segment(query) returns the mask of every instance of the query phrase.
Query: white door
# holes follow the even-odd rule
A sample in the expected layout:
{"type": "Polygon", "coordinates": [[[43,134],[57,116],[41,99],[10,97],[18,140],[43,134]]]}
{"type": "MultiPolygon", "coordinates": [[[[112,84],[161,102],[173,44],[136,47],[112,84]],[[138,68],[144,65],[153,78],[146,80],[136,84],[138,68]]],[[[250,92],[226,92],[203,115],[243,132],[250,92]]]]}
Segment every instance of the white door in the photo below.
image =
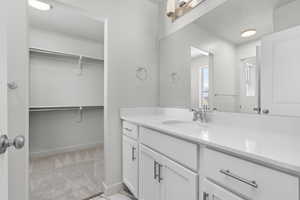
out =
{"type": "Polygon", "coordinates": [[[257,90],[258,86],[258,68],[257,57],[250,57],[241,60],[240,79],[240,112],[245,113],[258,113],[258,107],[259,109],[258,100],[259,96],[258,93],[259,91],[257,90]]]}
{"type": "MultiPolygon", "coordinates": [[[[28,72],[27,19],[27,1],[23,0],[5,0],[1,2],[0,11],[0,135],[2,139],[0,142],[1,151],[0,156],[0,200],[28,200],[28,192],[28,146],[25,141],[25,147],[17,151],[13,146],[4,151],[7,141],[4,136],[6,136],[12,141],[18,135],[23,135],[27,142],[28,134],[28,72]],[[10,82],[10,88],[7,87],[10,82]]],[[[18,137],[18,143],[15,143],[15,146],[21,145],[23,137],[18,137]]]]}
{"type": "Polygon", "coordinates": [[[299,51],[300,53],[300,26],[275,33],[262,39],[262,49],[261,82],[261,104],[263,114],[285,115],[292,116],[300,116],[300,77],[299,79],[300,69],[299,65],[300,61],[299,51]]]}
{"type": "Polygon", "coordinates": [[[142,145],[140,145],[140,160],[139,181],[139,200],[159,200],[160,198],[160,184],[158,179],[159,177],[159,165],[160,159],[157,153],[154,152],[148,148],[142,145]]]}
{"type": "Polygon", "coordinates": [[[204,179],[202,186],[202,191],[200,195],[200,198],[202,198],[202,200],[245,200],[241,198],[228,191],[217,185],[211,182],[206,179],[204,179]]]}
{"type": "Polygon", "coordinates": [[[123,136],[123,180],[124,184],[128,187],[135,197],[137,197],[138,193],[138,148],[137,142],[124,135],[123,136]]]}
{"type": "Polygon", "coordinates": [[[162,164],[161,175],[160,175],[162,179],[161,181],[162,191],[162,200],[181,200],[185,199],[192,200],[197,200],[198,182],[197,174],[189,170],[170,160],[166,158],[163,158],[162,164]]]}

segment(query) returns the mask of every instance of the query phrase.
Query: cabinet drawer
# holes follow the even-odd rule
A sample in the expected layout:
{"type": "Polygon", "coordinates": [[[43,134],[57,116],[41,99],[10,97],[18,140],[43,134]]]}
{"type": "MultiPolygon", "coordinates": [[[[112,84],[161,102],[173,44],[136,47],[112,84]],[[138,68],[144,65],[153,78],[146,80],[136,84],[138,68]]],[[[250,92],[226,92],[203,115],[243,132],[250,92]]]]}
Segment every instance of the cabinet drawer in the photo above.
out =
{"type": "Polygon", "coordinates": [[[122,129],[123,134],[128,135],[126,136],[130,137],[134,139],[137,139],[138,137],[138,126],[134,124],[124,121],[123,120],[122,129]]]}
{"type": "Polygon", "coordinates": [[[156,150],[178,162],[185,166],[186,166],[196,171],[198,167],[197,162],[197,145],[165,134],[156,131],[141,127],[140,130],[140,141],[151,148],[156,150]]]}
{"type": "Polygon", "coordinates": [[[122,151],[123,157],[122,169],[123,171],[123,180],[124,184],[128,187],[135,197],[137,197],[138,191],[138,162],[139,158],[138,149],[138,142],[130,138],[125,135],[123,135],[123,153],[122,151]]]}
{"type": "Polygon", "coordinates": [[[280,200],[284,199],[295,200],[299,200],[299,188],[298,184],[299,178],[259,165],[225,154],[215,151],[208,149],[204,149],[204,175],[208,178],[231,190],[243,195],[248,198],[258,200],[280,200]]]}

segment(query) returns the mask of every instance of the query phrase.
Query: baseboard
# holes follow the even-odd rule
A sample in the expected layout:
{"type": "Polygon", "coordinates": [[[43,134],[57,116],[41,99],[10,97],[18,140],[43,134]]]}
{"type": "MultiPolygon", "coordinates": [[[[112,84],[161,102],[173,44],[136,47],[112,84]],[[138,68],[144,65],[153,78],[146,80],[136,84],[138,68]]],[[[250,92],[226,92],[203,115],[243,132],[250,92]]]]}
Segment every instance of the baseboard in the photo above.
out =
{"type": "Polygon", "coordinates": [[[76,145],[62,148],[58,148],[44,151],[36,152],[30,152],[30,157],[34,159],[43,157],[50,156],[63,153],[67,153],[70,152],[83,150],[96,147],[101,146],[103,147],[104,143],[103,142],[99,142],[99,143],[88,144],[76,145]]]}
{"type": "Polygon", "coordinates": [[[123,183],[121,182],[113,184],[107,185],[107,184],[103,182],[102,185],[103,183],[104,192],[105,196],[110,196],[119,192],[120,192],[123,187],[123,183]]]}

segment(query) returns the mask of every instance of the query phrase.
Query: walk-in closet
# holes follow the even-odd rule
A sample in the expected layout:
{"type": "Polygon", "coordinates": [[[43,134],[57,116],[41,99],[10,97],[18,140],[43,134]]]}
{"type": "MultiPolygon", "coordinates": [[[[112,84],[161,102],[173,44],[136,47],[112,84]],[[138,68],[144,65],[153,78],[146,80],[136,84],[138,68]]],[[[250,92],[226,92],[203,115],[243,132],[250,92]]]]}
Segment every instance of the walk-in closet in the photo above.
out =
{"type": "Polygon", "coordinates": [[[82,200],[98,195],[103,191],[102,186],[104,166],[103,143],[104,127],[103,123],[104,105],[104,23],[98,20],[84,15],[76,10],[59,3],[52,1],[50,10],[44,11],[29,8],[29,29],[30,47],[29,51],[30,61],[30,104],[29,131],[30,171],[29,175],[30,189],[30,200],[82,200]]]}

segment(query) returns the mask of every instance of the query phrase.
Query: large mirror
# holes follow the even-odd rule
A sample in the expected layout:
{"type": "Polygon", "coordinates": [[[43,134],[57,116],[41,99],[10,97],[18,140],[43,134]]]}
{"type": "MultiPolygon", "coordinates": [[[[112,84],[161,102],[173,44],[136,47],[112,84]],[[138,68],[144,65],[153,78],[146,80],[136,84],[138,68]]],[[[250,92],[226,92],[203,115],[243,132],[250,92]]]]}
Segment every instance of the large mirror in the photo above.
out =
{"type": "Polygon", "coordinates": [[[178,31],[160,40],[160,101],[162,106],[200,108],[208,105],[211,110],[226,112],[259,113],[281,115],[299,115],[300,112],[294,112],[287,104],[298,104],[299,97],[290,91],[297,89],[295,85],[299,85],[295,73],[300,73],[297,67],[298,63],[296,52],[300,44],[300,37],[298,25],[300,25],[300,0],[227,0],[226,2],[178,31]],[[289,41],[289,35],[295,35],[294,40],[289,41]],[[287,53],[291,48],[295,51],[287,53]],[[275,53],[279,59],[275,60],[275,53]],[[290,110],[284,114],[283,110],[290,110]]]}

